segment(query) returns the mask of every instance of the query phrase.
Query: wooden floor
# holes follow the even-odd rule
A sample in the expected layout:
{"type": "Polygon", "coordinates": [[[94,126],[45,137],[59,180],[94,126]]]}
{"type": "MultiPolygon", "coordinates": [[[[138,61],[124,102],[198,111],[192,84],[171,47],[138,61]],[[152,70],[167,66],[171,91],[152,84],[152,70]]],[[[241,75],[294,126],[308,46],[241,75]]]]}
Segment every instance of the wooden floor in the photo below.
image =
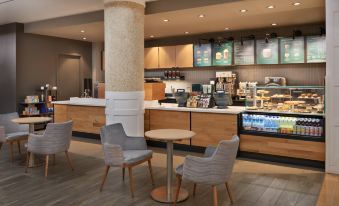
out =
{"type": "MultiPolygon", "coordinates": [[[[41,206],[61,205],[65,206],[88,205],[95,206],[112,205],[116,206],[123,205],[135,205],[142,206],[163,205],[152,200],[149,195],[152,189],[147,165],[136,167],[134,172],[135,182],[135,198],[130,198],[127,175],[125,182],[122,181],[120,169],[114,169],[110,171],[103,192],[99,193],[99,186],[104,170],[101,146],[98,141],[86,140],[86,141],[76,138],[72,141],[70,153],[76,170],[72,173],[63,154],[57,155],[56,166],[50,166],[48,179],[43,178],[43,167],[29,169],[29,174],[24,174],[24,166],[20,164],[19,156],[13,164],[8,162],[7,148],[6,144],[0,152],[0,206],[7,206],[41,206]]],[[[233,175],[230,182],[231,189],[236,199],[234,206],[244,205],[249,206],[309,206],[316,205],[321,188],[324,183],[322,192],[328,193],[339,187],[337,176],[325,176],[321,171],[268,164],[244,160],[237,160],[235,166],[233,175]],[[332,183],[335,178],[335,185],[325,184],[328,179],[332,183]]],[[[152,148],[156,150],[152,161],[156,186],[164,185],[166,180],[166,156],[163,149],[152,148]]],[[[195,198],[190,195],[188,200],[178,205],[208,206],[212,204],[212,191],[210,187],[198,185],[195,198]]],[[[231,205],[224,186],[218,187],[220,205],[231,205]]],[[[175,165],[181,164],[186,153],[177,151],[174,160],[175,165]]],[[[193,184],[183,181],[183,187],[187,188],[191,194],[193,184]]],[[[319,205],[329,205],[326,198],[319,198],[319,205]]],[[[339,205],[338,200],[333,198],[332,205],[339,205]]]]}

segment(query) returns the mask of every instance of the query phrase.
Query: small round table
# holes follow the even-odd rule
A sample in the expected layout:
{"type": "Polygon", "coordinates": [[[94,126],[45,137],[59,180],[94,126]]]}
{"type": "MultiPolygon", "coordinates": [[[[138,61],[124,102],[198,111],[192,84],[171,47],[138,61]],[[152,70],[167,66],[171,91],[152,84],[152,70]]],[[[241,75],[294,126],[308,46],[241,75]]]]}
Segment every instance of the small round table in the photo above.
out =
{"type": "MultiPolygon", "coordinates": [[[[23,118],[17,118],[12,120],[12,122],[19,124],[28,124],[29,126],[29,133],[32,134],[34,133],[34,125],[38,123],[44,123],[49,122],[53,119],[49,117],[25,117],[23,118]]],[[[33,154],[30,155],[29,163],[28,167],[35,167],[40,165],[38,164],[37,164],[36,160],[33,154]]]]}
{"type": "MultiPolygon", "coordinates": [[[[196,134],[193,132],[188,130],[174,129],[159,129],[157,130],[152,130],[145,133],[145,136],[149,138],[162,141],[166,141],[167,145],[167,185],[165,186],[159,187],[155,189],[151,192],[151,197],[155,200],[159,202],[166,203],[174,203],[174,198],[175,187],[172,186],[173,166],[173,141],[188,139],[192,138],[196,134]]],[[[178,202],[185,201],[188,197],[188,193],[186,189],[182,188],[180,191],[178,198],[178,202]]]]}

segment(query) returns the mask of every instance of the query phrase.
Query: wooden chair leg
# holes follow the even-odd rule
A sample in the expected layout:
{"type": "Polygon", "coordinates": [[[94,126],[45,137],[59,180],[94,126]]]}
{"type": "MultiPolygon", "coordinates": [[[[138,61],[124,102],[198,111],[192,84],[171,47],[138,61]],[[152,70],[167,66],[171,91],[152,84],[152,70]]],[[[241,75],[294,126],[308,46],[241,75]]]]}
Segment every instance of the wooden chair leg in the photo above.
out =
{"type": "Polygon", "coordinates": [[[28,150],[27,153],[26,162],[25,173],[29,172],[28,171],[28,168],[30,156],[30,152],[28,150]]]}
{"type": "Polygon", "coordinates": [[[153,188],[155,186],[154,181],[153,175],[152,168],[151,160],[149,158],[148,163],[148,165],[151,179],[152,184],[153,188]]]}
{"type": "Polygon", "coordinates": [[[134,196],[134,192],[133,183],[132,168],[133,167],[128,167],[129,173],[129,178],[130,188],[132,199],[134,196]]]}
{"type": "Polygon", "coordinates": [[[100,193],[102,190],[107,177],[110,167],[111,166],[107,165],[105,167],[104,177],[103,175],[102,183],[100,187],[100,193]]]}
{"type": "Polygon", "coordinates": [[[177,203],[180,191],[180,190],[182,179],[180,175],[177,175],[177,185],[175,197],[174,201],[173,206],[176,206],[176,202],[177,203]]]}
{"type": "Polygon", "coordinates": [[[17,141],[18,150],[20,155],[21,155],[21,148],[20,141],[17,141]]]}
{"type": "Polygon", "coordinates": [[[194,182],[193,189],[193,196],[195,196],[196,192],[196,188],[197,184],[195,183],[194,182]]]}
{"type": "Polygon", "coordinates": [[[13,142],[10,142],[9,145],[9,158],[12,163],[14,161],[13,156],[13,142]]]}
{"type": "Polygon", "coordinates": [[[218,206],[218,202],[217,187],[216,186],[212,186],[213,192],[213,200],[214,204],[212,205],[217,206],[218,206]]]}
{"type": "Polygon", "coordinates": [[[74,169],[71,159],[70,159],[68,151],[65,151],[65,154],[67,159],[72,171],[74,171],[74,169]]]}
{"type": "Polygon", "coordinates": [[[230,189],[230,187],[228,183],[226,182],[225,184],[227,191],[229,197],[232,204],[234,203],[234,201],[232,193],[230,189]]]}
{"type": "Polygon", "coordinates": [[[49,155],[46,155],[45,166],[45,178],[47,178],[48,174],[48,169],[49,159],[49,155]]]}

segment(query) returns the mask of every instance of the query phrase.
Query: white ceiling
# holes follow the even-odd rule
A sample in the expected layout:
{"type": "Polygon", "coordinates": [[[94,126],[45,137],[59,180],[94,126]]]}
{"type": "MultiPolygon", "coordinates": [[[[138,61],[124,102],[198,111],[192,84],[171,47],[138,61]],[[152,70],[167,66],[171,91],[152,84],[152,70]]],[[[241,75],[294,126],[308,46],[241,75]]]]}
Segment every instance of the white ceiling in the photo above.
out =
{"type": "MultiPolygon", "coordinates": [[[[232,2],[215,5],[151,14],[145,16],[145,36],[146,40],[151,34],[157,38],[182,35],[187,31],[193,34],[223,31],[226,26],[234,30],[239,30],[272,27],[271,23],[276,23],[280,26],[295,25],[323,22],[325,21],[325,0],[238,0],[232,2]],[[301,2],[301,6],[292,6],[295,1],[301,2]],[[249,11],[245,13],[239,12],[240,9],[246,9],[249,11]],[[206,18],[198,18],[198,14],[204,14],[206,18]],[[275,9],[266,9],[270,5],[274,5],[275,9]],[[164,22],[163,19],[169,19],[169,22],[164,22]]],[[[102,0],[15,0],[15,1],[3,4],[0,4],[0,24],[15,20],[15,21],[24,23],[64,16],[89,12],[92,11],[102,10],[102,0]],[[26,11],[21,13],[18,11],[26,11]]],[[[83,21],[67,22],[67,24],[57,24],[53,25],[33,23],[27,25],[25,32],[82,40],[82,37],[86,37],[88,41],[99,42],[104,40],[104,28],[102,20],[92,21],[83,21]],[[80,30],[85,30],[85,33],[81,33],[80,30]]]]}
{"type": "Polygon", "coordinates": [[[0,25],[15,22],[25,23],[43,20],[83,13],[100,10],[104,9],[103,8],[103,0],[14,0],[10,1],[6,0],[0,0],[0,25]]]}

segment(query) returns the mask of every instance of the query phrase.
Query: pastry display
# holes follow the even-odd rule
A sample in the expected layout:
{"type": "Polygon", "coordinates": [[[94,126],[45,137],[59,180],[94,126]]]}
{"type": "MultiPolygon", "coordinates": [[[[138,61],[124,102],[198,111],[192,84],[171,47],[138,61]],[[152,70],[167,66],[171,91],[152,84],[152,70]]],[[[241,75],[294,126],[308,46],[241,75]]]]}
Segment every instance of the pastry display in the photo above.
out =
{"type": "Polygon", "coordinates": [[[322,114],[324,113],[324,87],[308,87],[302,86],[304,87],[257,87],[256,92],[251,93],[246,99],[246,103],[248,103],[247,109],[250,110],[277,112],[298,113],[305,114],[307,113],[322,114]]]}

